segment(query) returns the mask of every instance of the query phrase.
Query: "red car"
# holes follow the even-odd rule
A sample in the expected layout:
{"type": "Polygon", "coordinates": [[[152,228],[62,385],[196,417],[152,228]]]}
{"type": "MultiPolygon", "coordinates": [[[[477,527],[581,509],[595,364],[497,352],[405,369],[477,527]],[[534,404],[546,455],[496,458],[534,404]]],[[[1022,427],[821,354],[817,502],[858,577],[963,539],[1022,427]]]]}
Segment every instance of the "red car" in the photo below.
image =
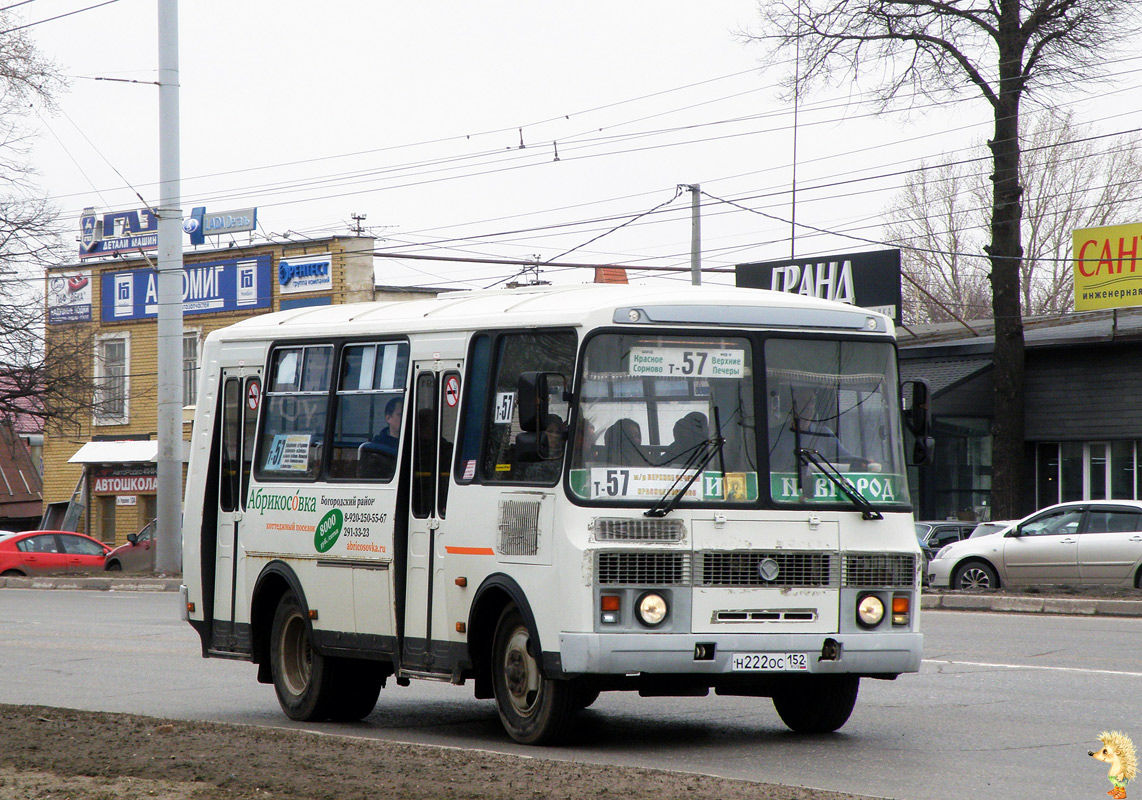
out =
{"type": "Polygon", "coordinates": [[[0,576],[32,576],[50,574],[74,574],[100,572],[104,569],[105,558],[112,548],[89,536],[73,532],[57,531],[30,531],[0,535],[0,576]]]}

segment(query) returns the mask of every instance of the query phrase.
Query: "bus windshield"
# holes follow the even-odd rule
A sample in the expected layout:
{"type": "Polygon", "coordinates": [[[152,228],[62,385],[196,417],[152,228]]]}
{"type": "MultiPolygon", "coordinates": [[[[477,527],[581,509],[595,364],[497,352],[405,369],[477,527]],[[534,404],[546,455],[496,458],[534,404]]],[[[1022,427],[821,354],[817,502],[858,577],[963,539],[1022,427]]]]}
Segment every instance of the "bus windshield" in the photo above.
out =
{"type": "Polygon", "coordinates": [[[758,500],[753,354],[749,339],[733,337],[604,333],[590,339],[585,349],[576,430],[572,443],[570,484],[573,494],[585,500],[654,504],[684,492],[678,503],[708,502],[741,503],[758,500]]]}
{"type": "Polygon", "coordinates": [[[872,505],[893,505],[909,503],[903,454],[894,349],[884,342],[833,341],[817,339],[770,339],[765,343],[767,440],[771,499],[779,504],[844,504],[854,498],[841,484],[846,482],[872,505]]]}
{"type": "Polygon", "coordinates": [[[590,339],[585,348],[571,458],[570,489],[581,500],[657,506],[703,503],[728,504],[768,501],[778,505],[820,506],[824,505],[893,506],[909,504],[902,443],[894,349],[890,343],[819,339],[769,338],[764,344],[764,400],[755,404],[755,360],[751,340],[741,337],[603,333],[590,339]]]}

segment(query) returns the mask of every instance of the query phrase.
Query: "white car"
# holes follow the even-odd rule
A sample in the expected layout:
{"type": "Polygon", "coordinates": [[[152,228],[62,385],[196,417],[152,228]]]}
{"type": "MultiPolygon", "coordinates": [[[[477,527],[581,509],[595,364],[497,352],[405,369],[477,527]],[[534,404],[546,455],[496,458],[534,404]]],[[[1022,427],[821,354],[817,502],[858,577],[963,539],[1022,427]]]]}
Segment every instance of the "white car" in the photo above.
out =
{"type": "Polygon", "coordinates": [[[1000,531],[959,541],[943,547],[928,564],[930,586],[958,589],[993,589],[1011,586],[1049,584],[1120,586],[1142,588],[1142,501],[1110,500],[1061,503],[1039,511],[1000,531]]]}

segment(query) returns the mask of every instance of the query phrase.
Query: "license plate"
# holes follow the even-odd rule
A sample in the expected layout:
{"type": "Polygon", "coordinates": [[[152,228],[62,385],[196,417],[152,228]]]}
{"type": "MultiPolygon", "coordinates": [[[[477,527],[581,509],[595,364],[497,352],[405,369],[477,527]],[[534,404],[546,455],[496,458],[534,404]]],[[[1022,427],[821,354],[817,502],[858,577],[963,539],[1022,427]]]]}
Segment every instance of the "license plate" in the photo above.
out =
{"type": "Polygon", "coordinates": [[[734,653],[731,658],[732,671],[803,671],[809,669],[808,655],[804,653],[734,653]]]}

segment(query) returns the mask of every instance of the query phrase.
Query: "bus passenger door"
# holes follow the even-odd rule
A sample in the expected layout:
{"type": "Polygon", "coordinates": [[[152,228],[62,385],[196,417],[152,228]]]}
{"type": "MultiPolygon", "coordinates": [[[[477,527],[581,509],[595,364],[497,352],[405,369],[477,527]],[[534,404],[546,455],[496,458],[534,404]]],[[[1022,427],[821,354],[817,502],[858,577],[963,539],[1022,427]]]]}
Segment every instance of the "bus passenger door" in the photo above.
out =
{"type": "Polygon", "coordinates": [[[250,641],[239,642],[235,632],[239,533],[251,473],[257,416],[261,398],[261,384],[260,369],[238,368],[223,368],[221,387],[221,436],[219,460],[215,467],[218,471],[218,488],[217,534],[214,571],[215,582],[211,649],[227,652],[249,651],[250,641]]]}
{"type": "Polygon", "coordinates": [[[441,525],[445,512],[455,438],[460,388],[460,361],[427,361],[414,363],[412,431],[410,505],[408,536],[402,665],[412,671],[449,673],[444,587],[436,586],[436,567],[440,554],[441,525]]]}

